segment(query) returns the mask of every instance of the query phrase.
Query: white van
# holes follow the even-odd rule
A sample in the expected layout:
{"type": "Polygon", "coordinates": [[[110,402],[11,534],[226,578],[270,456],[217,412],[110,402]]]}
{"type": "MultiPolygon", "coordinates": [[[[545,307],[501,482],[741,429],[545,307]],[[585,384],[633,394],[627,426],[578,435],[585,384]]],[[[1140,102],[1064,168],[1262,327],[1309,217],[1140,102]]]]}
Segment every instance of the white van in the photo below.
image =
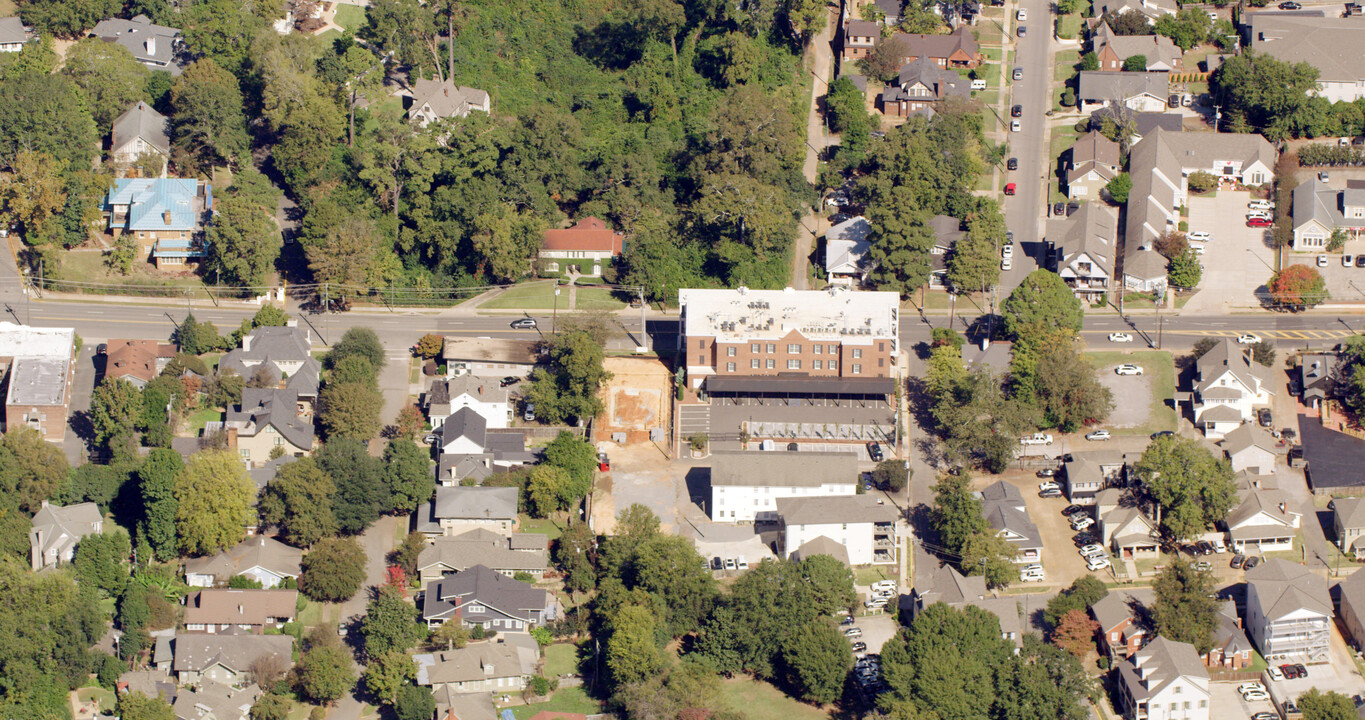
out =
{"type": "Polygon", "coordinates": [[[971,90],[985,90],[987,86],[986,80],[978,78],[971,81],[971,90]]]}

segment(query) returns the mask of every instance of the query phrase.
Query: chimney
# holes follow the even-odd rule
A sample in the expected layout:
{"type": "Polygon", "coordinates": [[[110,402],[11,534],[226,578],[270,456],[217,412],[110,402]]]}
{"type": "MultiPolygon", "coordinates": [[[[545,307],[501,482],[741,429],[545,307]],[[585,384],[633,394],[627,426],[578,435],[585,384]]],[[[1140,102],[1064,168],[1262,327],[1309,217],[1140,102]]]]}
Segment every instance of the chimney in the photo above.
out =
{"type": "Polygon", "coordinates": [[[172,221],[172,216],[171,211],[167,210],[163,212],[163,221],[165,225],[170,225],[172,221]]]}
{"type": "Polygon", "coordinates": [[[49,506],[49,500],[45,499],[44,498],[41,502],[41,508],[48,508],[49,506]]]}
{"type": "Polygon", "coordinates": [[[1278,507],[1281,513],[1284,513],[1286,510],[1286,505],[1284,502],[1280,502],[1282,503],[1279,503],[1278,507]]]}
{"type": "Polygon", "coordinates": [[[240,604],[239,603],[238,608],[239,615],[243,615],[244,613],[244,606],[240,604]]]}
{"type": "Polygon", "coordinates": [[[149,56],[155,56],[156,52],[156,41],[155,37],[149,37],[145,44],[146,51],[149,56]]]}

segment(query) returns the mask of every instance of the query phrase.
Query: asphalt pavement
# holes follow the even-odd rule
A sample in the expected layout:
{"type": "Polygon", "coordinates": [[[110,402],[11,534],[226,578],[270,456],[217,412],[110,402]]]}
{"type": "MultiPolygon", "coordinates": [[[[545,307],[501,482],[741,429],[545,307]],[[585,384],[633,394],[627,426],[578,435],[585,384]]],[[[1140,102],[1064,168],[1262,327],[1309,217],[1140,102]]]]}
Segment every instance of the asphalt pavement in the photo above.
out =
{"type": "Polygon", "coordinates": [[[1031,272],[1038,269],[1041,212],[1047,200],[1048,151],[1047,111],[1051,109],[1052,16],[1050,3],[1043,0],[1019,0],[1006,6],[1009,10],[1007,27],[1010,31],[1015,52],[1013,65],[1006,70],[1021,69],[1023,78],[1011,82],[1009,106],[1022,105],[1020,132],[1007,132],[1008,156],[1017,157],[1019,165],[1016,171],[1006,173],[1008,182],[1016,182],[1016,195],[1003,198],[1006,225],[1021,246],[1014,256],[1013,269],[1002,274],[999,293],[1002,299],[1031,272]],[[1017,36],[1017,29],[1021,24],[1030,30],[1022,39],[1017,36]],[[1016,19],[1019,8],[1025,11],[1027,19],[1021,22],[1016,19]]]}

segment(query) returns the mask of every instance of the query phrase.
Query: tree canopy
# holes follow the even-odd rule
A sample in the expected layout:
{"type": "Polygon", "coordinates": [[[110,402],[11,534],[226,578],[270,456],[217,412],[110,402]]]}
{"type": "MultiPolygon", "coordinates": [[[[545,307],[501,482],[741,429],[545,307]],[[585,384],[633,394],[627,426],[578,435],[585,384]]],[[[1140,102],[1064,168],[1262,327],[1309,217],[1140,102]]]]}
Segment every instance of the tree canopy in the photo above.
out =
{"type": "Polygon", "coordinates": [[[1160,508],[1161,528],[1174,539],[1181,540],[1194,537],[1224,518],[1237,500],[1233,472],[1228,462],[1215,456],[1196,441],[1175,436],[1164,436],[1152,441],[1133,468],[1135,475],[1160,508]]]}

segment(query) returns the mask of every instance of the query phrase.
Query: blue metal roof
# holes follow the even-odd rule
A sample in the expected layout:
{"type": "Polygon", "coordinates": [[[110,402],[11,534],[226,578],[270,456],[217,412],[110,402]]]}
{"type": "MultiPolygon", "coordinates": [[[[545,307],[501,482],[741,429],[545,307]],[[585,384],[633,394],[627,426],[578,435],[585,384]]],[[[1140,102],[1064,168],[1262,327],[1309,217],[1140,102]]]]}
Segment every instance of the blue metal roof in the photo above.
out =
{"type": "Polygon", "coordinates": [[[194,230],[196,226],[194,207],[197,181],[192,179],[117,179],[106,200],[107,205],[129,205],[128,230],[194,230]],[[165,215],[170,212],[169,223],[165,215]]]}

